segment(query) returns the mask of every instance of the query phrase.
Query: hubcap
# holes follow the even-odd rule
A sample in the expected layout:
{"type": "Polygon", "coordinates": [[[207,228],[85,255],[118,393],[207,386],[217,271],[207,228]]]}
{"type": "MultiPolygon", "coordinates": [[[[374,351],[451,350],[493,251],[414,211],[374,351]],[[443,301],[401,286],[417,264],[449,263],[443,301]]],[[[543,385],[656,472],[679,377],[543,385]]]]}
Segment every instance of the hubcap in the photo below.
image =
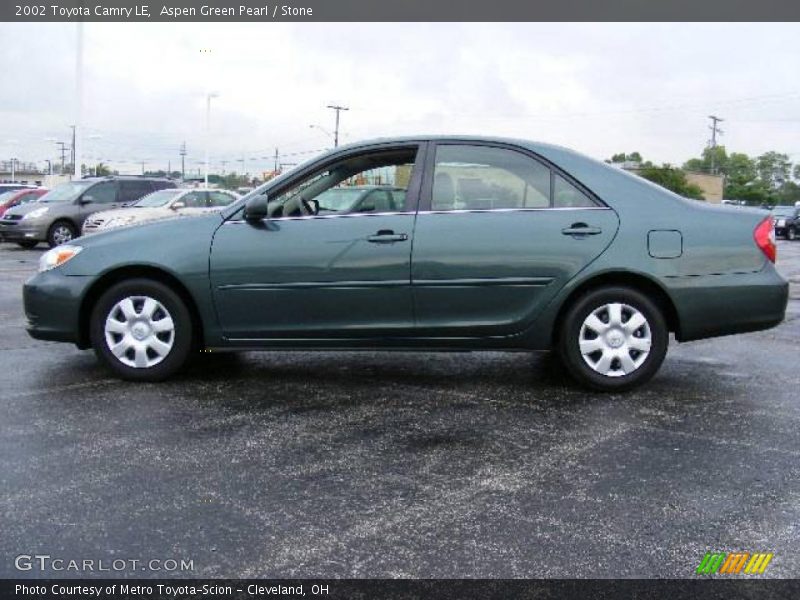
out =
{"type": "Polygon", "coordinates": [[[109,312],[105,324],[104,332],[108,348],[121,363],[134,368],[150,368],[160,363],[169,353],[173,347],[175,336],[175,327],[171,316],[163,304],[148,296],[130,296],[116,303],[109,312]]]}
{"type": "Polygon", "coordinates": [[[586,364],[596,372],[608,377],[618,377],[630,374],[639,368],[645,361],[650,352],[652,341],[650,325],[644,315],[634,307],[620,303],[609,303],[596,309],[589,314],[582,325],[579,335],[579,344],[580,352],[586,364]]]}
{"type": "Polygon", "coordinates": [[[56,245],[61,245],[68,242],[72,240],[72,233],[69,227],[61,225],[56,228],[53,233],[53,239],[56,245]]]}

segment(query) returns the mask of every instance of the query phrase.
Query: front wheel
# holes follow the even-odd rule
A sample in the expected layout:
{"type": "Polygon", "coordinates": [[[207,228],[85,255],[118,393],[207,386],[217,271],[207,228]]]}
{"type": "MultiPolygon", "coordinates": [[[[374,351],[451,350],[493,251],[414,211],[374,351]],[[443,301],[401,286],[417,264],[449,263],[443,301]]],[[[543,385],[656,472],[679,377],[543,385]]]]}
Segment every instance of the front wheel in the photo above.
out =
{"type": "Polygon", "coordinates": [[[56,221],[49,229],[47,235],[47,242],[51,248],[67,243],[73,240],[77,235],[75,227],[70,222],[64,221],[56,221]]]}
{"type": "Polygon", "coordinates": [[[642,384],[651,378],[658,370],[665,357],[668,345],[668,331],[663,314],[656,304],[639,291],[625,287],[603,287],[588,292],[579,298],[568,310],[562,322],[558,343],[558,349],[560,356],[573,378],[586,387],[601,391],[624,391],[642,384]]]}
{"type": "Polygon", "coordinates": [[[90,337],[97,357],[123,379],[138,381],[159,381],[165,379],[180,369],[188,358],[192,345],[192,327],[190,314],[184,302],[172,289],[161,283],[147,279],[134,279],[116,284],[104,293],[95,305],[90,318],[90,337]]]}

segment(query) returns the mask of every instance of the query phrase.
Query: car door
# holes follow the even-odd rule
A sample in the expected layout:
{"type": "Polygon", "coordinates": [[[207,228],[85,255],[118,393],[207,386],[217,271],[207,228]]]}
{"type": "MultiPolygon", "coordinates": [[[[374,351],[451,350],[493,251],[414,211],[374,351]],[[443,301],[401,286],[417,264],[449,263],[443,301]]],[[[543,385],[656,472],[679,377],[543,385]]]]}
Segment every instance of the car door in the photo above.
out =
{"type": "Polygon", "coordinates": [[[178,198],[172,203],[172,207],[177,214],[186,216],[202,214],[208,211],[208,192],[200,190],[196,190],[187,193],[178,198]]]}
{"type": "Polygon", "coordinates": [[[618,226],[618,216],[568,176],[523,150],[515,147],[473,143],[439,143],[431,152],[416,225],[412,262],[412,283],[418,332],[424,336],[510,336],[530,327],[541,310],[567,282],[599,255],[613,239],[618,226]]]}
{"type": "Polygon", "coordinates": [[[108,210],[120,207],[119,190],[118,182],[113,181],[102,181],[88,188],[81,196],[78,202],[79,206],[78,227],[82,225],[84,220],[90,215],[101,210],[108,210]]]}
{"type": "Polygon", "coordinates": [[[217,211],[233,203],[237,199],[234,195],[228,192],[222,191],[212,190],[208,192],[208,208],[212,211],[217,211]]]}
{"type": "Polygon", "coordinates": [[[155,190],[151,182],[147,180],[120,180],[120,192],[119,203],[122,205],[129,205],[134,203],[138,200],[155,190]]]}
{"type": "Polygon", "coordinates": [[[270,218],[254,223],[244,220],[241,211],[224,223],[215,234],[211,250],[210,273],[213,295],[222,330],[229,340],[245,342],[262,339],[314,340],[317,345],[333,338],[359,339],[413,334],[414,326],[410,285],[410,261],[416,205],[421,180],[418,155],[425,149],[420,144],[403,144],[367,152],[362,150],[343,154],[316,167],[308,167],[269,192],[270,218]],[[334,186],[346,186],[369,177],[374,170],[392,178],[396,186],[408,189],[406,204],[390,212],[352,212],[352,208],[329,209],[324,213],[305,215],[296,213],[303,201],[315,202],[314,198],[334,186]]]}

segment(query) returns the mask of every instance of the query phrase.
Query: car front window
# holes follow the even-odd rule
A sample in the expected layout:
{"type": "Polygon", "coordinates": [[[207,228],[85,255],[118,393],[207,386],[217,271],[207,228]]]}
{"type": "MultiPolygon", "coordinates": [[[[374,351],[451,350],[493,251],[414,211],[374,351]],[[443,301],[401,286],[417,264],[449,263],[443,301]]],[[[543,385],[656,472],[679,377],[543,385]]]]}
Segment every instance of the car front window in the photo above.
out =
{"type": "Polygon", "coordinates": [[[317,197],[320,212],[349,212],[362,194],[362,190],[349,188],[333,188],[321,194],[317,197]]]}
{"type": "Polygon", "coordinates": [[[286,217],[308,215],[308,207],[318,203],[318,215],[343,214],[355,212],[402,212],[406,210],[406,192],[415,166],[417,146],[377,151],[373,153],[351,157],[313,174],[269,201],[270,217],[286,217]],[[384,192],[385,202],[372,204],[360,202],[363,197],[373,189],[390,186],[400,192],[396,197],[384,192]]]}

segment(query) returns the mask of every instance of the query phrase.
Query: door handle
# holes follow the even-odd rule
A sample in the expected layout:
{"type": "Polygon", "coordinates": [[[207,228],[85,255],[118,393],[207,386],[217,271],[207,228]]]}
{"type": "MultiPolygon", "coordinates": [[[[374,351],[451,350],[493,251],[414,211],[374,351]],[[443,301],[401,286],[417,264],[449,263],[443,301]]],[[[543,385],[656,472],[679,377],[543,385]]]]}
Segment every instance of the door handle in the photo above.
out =
{"type": "Polygon", "coordinates": [[[590,235],[597,235],[602,233],[602,229],[597,227],[592,227],[584,223],[580,222],[578,223],[574,223],[570,226],[561,230],[562,234],[580,237],[590,235]]]}
{"type": "Polygon", "coordinates": [[[408,240],[408,235],[404,233],[396,234],[391,230],[380,230],[375,234],[367,237],[367,241],[371,243],[393,243],[408,240]]]}

